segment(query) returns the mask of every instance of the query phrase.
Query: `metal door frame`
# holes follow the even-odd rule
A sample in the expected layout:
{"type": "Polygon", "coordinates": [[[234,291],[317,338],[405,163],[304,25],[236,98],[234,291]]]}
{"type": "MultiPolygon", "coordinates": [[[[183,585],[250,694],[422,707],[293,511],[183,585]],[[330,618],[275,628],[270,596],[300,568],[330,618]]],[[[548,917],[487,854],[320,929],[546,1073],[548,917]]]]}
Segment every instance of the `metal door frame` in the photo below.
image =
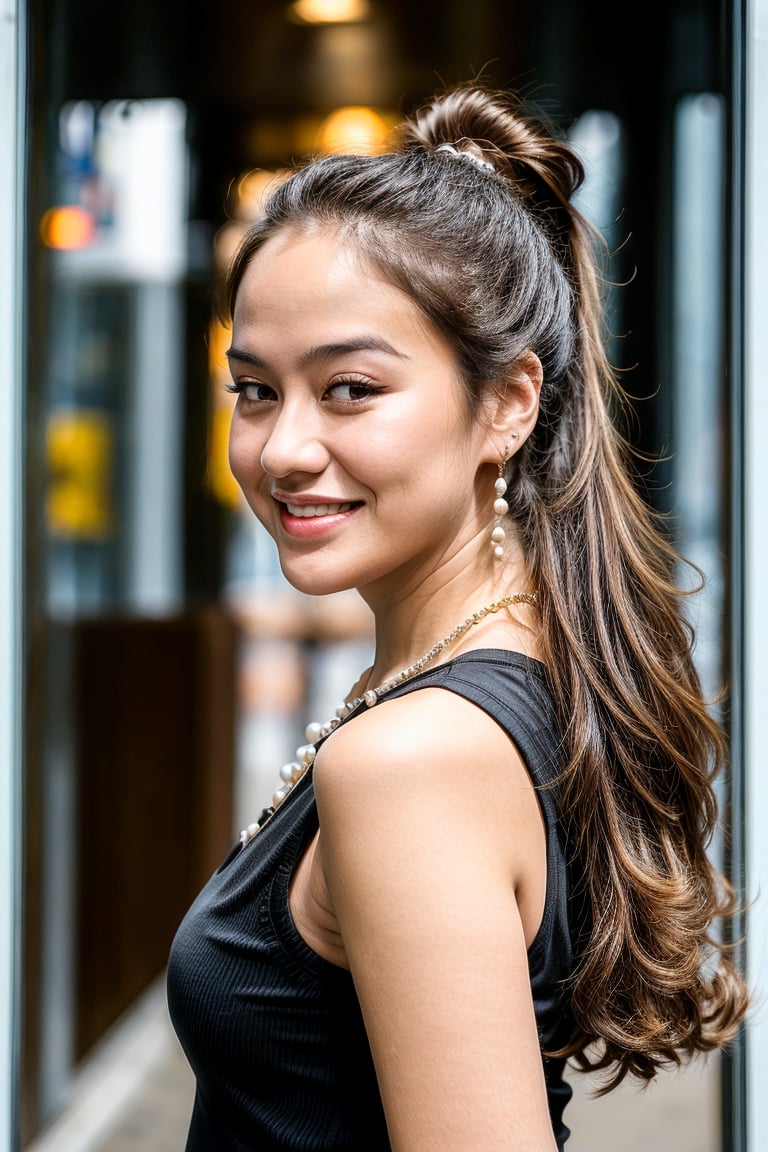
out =
{"type": "Polygon", "coordinates": [[[747,918],[746,954],[747,970],[755,1002],[744,1036],[742,1084],[745,1111],[746,1147],[751,1152],[768,1149],[768,1096],[764,1087],[768,1057],[768,1013],[764,1007],[768,993],[768,728],[765,717],[768,695],[768,520],[765,509],[768,495],[768,353],[765,336],[768,313],[768,37],[768,0],[746,0],[743,51],[743,243],[740,247],[743,264],[743,372],[741,424],[735,428],[734,461],[741,474],[742,579],[733,581],[739,665],[735,672],[740,689],[736,702],[743,749],[742,811],[733,814],[742,823],[744,842],[743,863],[747,900],[751,902],[747,918]]]}
{"type": "Polygon", "coordinates": [[[21,716],[23,689],[20,624],[22,549],[22,444],[21,395],[23,268],[22,237],[24,230],[22,183],[23,50],[23,0],[0,0],[0,170],[4,174],[0,184],[0,1019],[0,1147],[13,1150],[18,1146],[19,1112],[20,909],[21,859],[21,716]]]}

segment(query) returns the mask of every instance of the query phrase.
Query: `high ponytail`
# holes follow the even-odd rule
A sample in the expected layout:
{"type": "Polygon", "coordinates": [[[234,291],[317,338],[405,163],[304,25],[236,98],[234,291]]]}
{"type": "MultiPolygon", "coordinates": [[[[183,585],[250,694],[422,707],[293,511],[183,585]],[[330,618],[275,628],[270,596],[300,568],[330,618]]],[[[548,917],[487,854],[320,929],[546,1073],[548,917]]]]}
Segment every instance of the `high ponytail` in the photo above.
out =
{"type": "Polygon", "coordinates": [[[437,97],[405,124],[397,151],[380,156],[329,156],[306,165],[278,187],[235,258],[226,286],[231,309],[248,261],[269,236],[282,229],[332,228],[392,283],[405,291],[453,346],[470,403],[478,407],[529,349],[543,363],[540,414],[533,433],[508,464],[508,500],[541,607],[543,658],[549,668],[566,747],[566,766],[557,784],[564,823],[574,850],[575,900],[585,910],[585,926],[571,990],[575,1030],[564,1051],[585,1068],[603,1069],[610,1088],[628,1073],[650,1080],[659,1067],[726,1044],[735,1034],[748,1006],[745,984],[716,928],[736,911],[735,893],[706,853],[718,817],[712,782],[727,757],[725,739],[702,697],[675,572],[680,559],[633,481],[631,454],[616,424],[626,401],[604,353],[597,234],[571,203],[585,173],[569,143],[514,95],[465,84],[437,97]]]}

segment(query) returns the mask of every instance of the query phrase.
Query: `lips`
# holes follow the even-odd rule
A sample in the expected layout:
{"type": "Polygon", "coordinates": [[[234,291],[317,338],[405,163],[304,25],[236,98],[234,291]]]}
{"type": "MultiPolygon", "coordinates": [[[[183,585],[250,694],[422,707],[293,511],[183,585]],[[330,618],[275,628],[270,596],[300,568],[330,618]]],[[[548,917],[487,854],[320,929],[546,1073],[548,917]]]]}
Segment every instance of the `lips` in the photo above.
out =
{"type": "Polygon", "coordinates": [[[340,514],[350,511],[355,505],[351,502],[296,505],[285,501],[284,505],[290,515],[300,518],[322,517],[340,514]]]}

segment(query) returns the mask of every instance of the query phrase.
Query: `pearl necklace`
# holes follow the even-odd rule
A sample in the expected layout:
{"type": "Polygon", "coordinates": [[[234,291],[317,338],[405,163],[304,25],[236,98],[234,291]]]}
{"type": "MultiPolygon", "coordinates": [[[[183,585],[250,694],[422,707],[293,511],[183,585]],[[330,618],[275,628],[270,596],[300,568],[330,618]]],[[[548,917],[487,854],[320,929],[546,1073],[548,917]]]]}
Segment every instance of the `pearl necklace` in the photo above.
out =
{"type": "Polygon", "coordinates": [[[240,843],[243,848],[267,821],[314,762],[318,744],[324,739],[349,715],[364,703],[369,708],[374,706],[382,696],[395,687],[411,679],[450,645],[485,617],[513,604],[524,603],[535,605],[537,601],[536,593],[516,593],[504,597],[485,606],[473,613],[413,663],[386,680],[376,688],[365,690],[362,695],[343,702],[335,711],[335,716],[325,723],[313,721],[306,726],[305,735],[307,743],[296,749],[296,759],[283,765],[280,771],[281,783],[274,793],[271,806],[264,809],[257,822],[248,825],[240,834],[240,843]]]}

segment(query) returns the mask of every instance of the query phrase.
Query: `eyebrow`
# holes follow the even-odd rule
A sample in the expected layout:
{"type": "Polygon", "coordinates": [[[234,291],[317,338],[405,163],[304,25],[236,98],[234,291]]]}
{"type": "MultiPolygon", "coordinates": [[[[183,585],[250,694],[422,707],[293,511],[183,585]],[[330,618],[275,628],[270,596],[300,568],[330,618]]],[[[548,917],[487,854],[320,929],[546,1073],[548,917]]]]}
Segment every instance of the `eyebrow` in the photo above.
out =
{"type": "MultiPolygon", "coordinates": [[[[305,368],[331,358],[361,351],[381,352],[402,359],[410,358],[404,353],[399,351],[387,341],[378,336],[362,336],[346,340],[317,346],[310,349],[300,357],[299,366],[305,368]]],[[[267,364],[258,355],[232,346],[225,353],[228,359],[236,359],[260,368],[266,368],[267,364]]]]}

